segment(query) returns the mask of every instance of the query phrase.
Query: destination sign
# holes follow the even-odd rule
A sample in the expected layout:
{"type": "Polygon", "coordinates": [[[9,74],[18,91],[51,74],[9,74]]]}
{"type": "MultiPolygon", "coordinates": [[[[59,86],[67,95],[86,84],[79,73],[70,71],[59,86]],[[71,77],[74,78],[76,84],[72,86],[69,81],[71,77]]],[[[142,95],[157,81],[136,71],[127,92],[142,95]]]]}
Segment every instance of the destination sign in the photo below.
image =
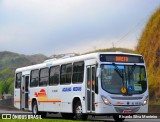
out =
{"type": "Polygon", "coordinates": [[[100,61],[103,62],[115,62],[130,63],[144,63],[143,57],[141,56],[129,55],[125,55],[117,54],[119,55],[115,54],[100,54],[100,61]]]}

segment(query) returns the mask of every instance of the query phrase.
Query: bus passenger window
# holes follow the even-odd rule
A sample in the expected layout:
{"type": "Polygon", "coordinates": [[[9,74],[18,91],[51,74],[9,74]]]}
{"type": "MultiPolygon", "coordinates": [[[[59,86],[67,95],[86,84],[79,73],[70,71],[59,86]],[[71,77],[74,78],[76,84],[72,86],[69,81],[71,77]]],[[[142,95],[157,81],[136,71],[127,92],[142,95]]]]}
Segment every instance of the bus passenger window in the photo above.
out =
{"type": "Polygon", "coordinates": [[[20,88],[21,84],[21,79],[22,73],[17,73],[16,75],[15,88],[20,88]]]}
{"type": "Polygon", "coordinates": [[[30,87],[34,87],[38,86],[39,76],[39,70],[38,69],[36,70],[32,70],[31,72],[31,76],[30,87]]]}
{"type": "Polygon", "coordinates": [[[82,83],[83,82],[84,72],[84,62],[77,62],[73,64],[73,74],[72,83],[82,83]]]}
{"type": "Polygon", "coordinates": [[[40,77],[39,86],[47,86],[49,79],[49,68],[44,68],[40,70],[40,77]]]}
{"type": "Polygon", "coordinates": [[[61,73],[60,84],[70,84],[71,83],[72,75],[72,64],[68,64],[66,65],[62,65],[61,68],[61,73]]]}
{"type": "Polygon", "coordinates": [[[60,70],[60,66],[53,66],[55,67],[51,67],[50,70],[50,76],[49,85],[55,85],[59,84],[59,80],[60,70]]]}

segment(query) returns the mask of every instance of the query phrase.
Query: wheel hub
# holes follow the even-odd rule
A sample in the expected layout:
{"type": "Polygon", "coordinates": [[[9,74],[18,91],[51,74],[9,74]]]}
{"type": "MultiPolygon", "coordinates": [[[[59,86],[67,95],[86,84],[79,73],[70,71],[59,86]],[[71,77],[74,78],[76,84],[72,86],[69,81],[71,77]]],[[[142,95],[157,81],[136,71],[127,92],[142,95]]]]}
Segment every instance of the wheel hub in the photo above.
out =
{"type": "Polygon", "coordinates": [[[37,112],[37,108],[35,104],[33,111],[33,112],[36,116],[37,112]]]}
{"type": "Polygon", "coordinates": [[[76,113],[82,113],[82,107],[80,106],[78,106],[76,110],[76,113]]]}

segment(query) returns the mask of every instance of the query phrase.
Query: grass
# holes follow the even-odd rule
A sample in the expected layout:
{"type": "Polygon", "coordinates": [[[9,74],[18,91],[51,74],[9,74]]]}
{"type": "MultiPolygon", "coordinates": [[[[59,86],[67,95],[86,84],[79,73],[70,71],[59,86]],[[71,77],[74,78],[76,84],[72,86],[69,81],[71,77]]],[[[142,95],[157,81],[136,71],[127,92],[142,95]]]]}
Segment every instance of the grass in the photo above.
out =
{"type": "Polygon", "coordinates": [[[160,100],[149,100],[149,105],[160,105],[160,100]]]}

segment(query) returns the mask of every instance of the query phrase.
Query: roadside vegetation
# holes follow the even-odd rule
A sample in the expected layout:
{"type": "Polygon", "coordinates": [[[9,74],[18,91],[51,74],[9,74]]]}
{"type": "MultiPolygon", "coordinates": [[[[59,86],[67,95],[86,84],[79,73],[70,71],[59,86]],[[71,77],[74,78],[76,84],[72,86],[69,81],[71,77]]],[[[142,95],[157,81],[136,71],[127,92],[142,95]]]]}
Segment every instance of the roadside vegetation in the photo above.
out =
{"type": "Polygon", "coordinates": [[[0,73],[0,96],[1,98],[3,94],[9,94],[7,93],[13,94],[14,84],[14,73],[12,69],[8,68],[1,70],[0,73]]]}
{"type": "Polygon", "coordinates": [[[137,53],[139,53],[143,55],[145,59],[148,76],[149,86],[149,97],[151,101],[151,103],[159,103],[158,100],[160,100],[160,8],[158,8],[155,13],[151,16],[140,38],[139,42],[136,49],[137,53]]]}

